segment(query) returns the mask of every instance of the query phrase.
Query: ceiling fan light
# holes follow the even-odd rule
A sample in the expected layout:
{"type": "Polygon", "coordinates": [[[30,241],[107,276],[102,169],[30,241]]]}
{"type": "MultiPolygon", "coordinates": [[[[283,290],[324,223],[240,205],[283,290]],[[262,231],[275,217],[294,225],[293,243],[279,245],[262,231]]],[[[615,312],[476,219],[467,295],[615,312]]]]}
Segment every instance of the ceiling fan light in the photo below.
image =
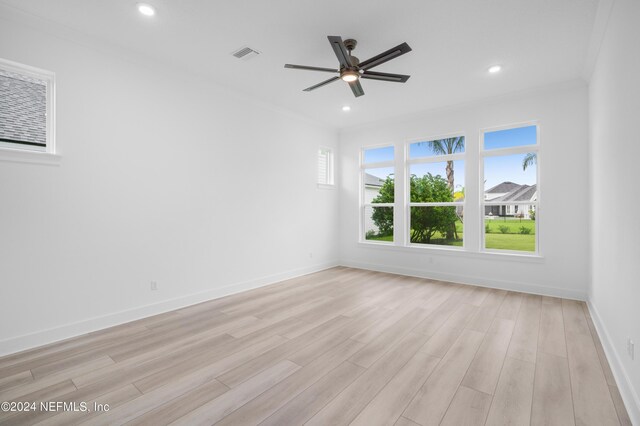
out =
{"type": "Polygon", "coordinates": [[[346,82],[353,82],[359,79],[360,75],[357,71],[353,70],[346,70],[348,71],[344,71],[341,75],[341,79],[346,82]]]}

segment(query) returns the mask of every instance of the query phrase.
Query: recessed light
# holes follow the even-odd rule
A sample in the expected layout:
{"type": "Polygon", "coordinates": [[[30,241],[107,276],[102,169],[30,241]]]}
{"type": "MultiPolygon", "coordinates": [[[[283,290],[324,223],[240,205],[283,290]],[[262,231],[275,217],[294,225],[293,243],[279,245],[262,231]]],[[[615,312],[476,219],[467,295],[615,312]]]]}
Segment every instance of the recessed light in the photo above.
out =
{"type": "Polygon", "coordinates": [[[502,68],[500,65],[495,65],[493,66],[492,66],[488,69],[489,73],[493,73],[492,74],[500,72],[502,68]]]}
{"type": "Polygon", "coordinates": [[[346,105],[342,107],[342,111],[347,112],[351,110],[351,107],[347,105],[346,105]]]}
{"type": "Polygon", "coordinates": [[[144,3],[139,3],[137,6],[138,11],[142,14],[149,17],[154,16],[156,12],[154,7],[148,4],[144,3]]]}

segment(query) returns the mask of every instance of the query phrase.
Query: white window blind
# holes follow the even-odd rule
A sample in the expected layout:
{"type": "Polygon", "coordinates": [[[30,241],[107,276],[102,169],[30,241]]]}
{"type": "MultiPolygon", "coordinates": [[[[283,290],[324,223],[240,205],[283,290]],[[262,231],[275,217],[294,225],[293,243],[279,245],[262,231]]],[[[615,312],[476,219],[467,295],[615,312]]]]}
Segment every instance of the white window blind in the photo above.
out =
{"type": "Polygon", "coordinates": [[[5,148],[53,153],[53,73],[8,61],[0,60],[0,148],[5,148]]]}
{"type": "Polygon", "coordinates": [[[320,185],[333,185],[333,174],[332,155],[332,151],[328,148],[321,147],[318,151],[318,172],[317,183],[320,185]]]}

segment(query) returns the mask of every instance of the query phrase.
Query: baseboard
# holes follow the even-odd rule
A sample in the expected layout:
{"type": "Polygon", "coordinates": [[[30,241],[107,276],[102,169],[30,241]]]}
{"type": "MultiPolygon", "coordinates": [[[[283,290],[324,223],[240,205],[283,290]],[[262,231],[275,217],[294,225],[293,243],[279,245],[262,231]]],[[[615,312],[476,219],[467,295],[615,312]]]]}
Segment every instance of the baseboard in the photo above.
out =
{"type": "Polygon", "coordinates": [[[136,320],[237,293],[277,283],[281,281],[316,272],[338,266],[338,261],[333,261],[262,277],[247,281],[232,284],[218,288],[131,309],[103,316],[91,318],[73,323],[37,332],[0,341],[0,356],[7,355],[63,340],[136,320]]]}
{"type": "Polygon", "coordinates": [[[354,261],[342,261],[339,265],[350,267],[409,276],[447,281],[462,284],[501,289],[512,291],[577,300],[583,301],[586,300],[586,292],[571,290],[555,287],[550,287],[520,282],[499,280],[456,274],[436,272],[425,270],[399,267],[395,266],[378,264],[372,264],[354,261]]]}
{"type": "Polygon", "coordinates": [[[587,303],[592,319],[601,342],[608,362],[610,366],[620,393],[630,418],[633,425],[640,425],[640,398],[627,373],[621,360],[620,355],[613,344],[609,333],[594,305],[588,299],[587,303]]]}

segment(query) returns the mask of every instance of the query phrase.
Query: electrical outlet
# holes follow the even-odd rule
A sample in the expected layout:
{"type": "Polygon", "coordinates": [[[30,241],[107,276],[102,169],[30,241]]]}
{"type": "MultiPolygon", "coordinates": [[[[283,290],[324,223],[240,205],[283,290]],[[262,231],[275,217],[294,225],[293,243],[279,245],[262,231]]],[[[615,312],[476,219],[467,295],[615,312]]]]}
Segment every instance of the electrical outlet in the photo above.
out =
{"type": "Polygon", "coordinates": [[[629,337],[627,343],[627,348],[628,354],[632,361],[633,359],[634,361],[634,342],[629,337]]]}
{"type": "Polygon", "coordinates": [[[157,282],[155,281],[151,281],[150,286],[150,290],[153,291],[157,291],[157,282]]]}
{"type": "Polygon", "coordinates": [[[311,252],[309,252],[309,258],[313,258],[313,253],[311,252]]]}

